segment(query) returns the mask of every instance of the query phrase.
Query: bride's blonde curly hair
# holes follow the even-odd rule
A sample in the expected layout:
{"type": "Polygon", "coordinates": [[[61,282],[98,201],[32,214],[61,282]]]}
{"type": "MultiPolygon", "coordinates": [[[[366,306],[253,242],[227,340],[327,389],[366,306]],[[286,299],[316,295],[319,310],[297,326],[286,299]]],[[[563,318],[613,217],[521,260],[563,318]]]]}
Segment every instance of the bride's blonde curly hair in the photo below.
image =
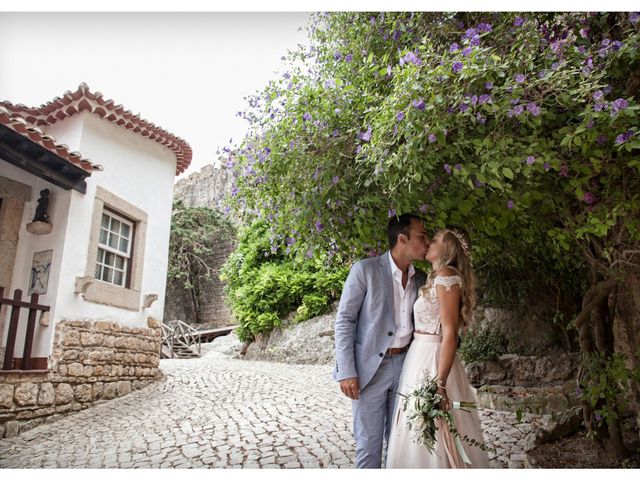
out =
{"type": "Polygon", "coordinates": [[[473,320],[473,312],[476,302],[476,289],[477,279],[471,261],[471,242],[468,232],[462,228],[458,227],[449,227],[438,231],[436,235],[442,232],[443,253],[439,259],[434,262],[432,270],[428,277],[425,287],[430,288],[435,280],[436,274],[446,267],[452,269],[461,279],[461,284],[460,329],[465,333],[469,328],[473,320]]]}

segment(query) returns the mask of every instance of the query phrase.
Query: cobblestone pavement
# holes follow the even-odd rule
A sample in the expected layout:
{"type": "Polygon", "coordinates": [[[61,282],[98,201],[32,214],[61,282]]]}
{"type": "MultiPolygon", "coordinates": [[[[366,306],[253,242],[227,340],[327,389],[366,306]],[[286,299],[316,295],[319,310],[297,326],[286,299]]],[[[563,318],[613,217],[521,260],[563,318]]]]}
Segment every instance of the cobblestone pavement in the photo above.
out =
{"type": "MultiPolygon", "coordinates": [[[[161,367],[168,377],[166,382],[154,384],[125,396],[105,402],[52,423],[41,425],[16,437],[0,439],[0,467],[5,468],[347,468],[353,467],[354,443],[351,431],[351,402],[340,393],[336,383],[330,377],[331,366],[295,365],[234,360],[215,351],[202,358],[189,360],[162,360],[161,367]]],[[[492,466],[518,468],[523,466],[525,437],[533,432],[544,418],[528,415],[517,425],[514,414],[483,409],[481,416],[486,438],[497,450],[492,456],[492,466]]]]}

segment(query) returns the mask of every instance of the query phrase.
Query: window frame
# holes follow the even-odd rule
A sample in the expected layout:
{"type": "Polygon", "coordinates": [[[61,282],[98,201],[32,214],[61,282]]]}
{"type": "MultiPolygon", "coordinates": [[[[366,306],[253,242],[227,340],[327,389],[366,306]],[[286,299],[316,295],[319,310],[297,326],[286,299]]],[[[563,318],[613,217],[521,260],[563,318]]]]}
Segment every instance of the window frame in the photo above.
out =
{"type": "Polygon", "coordinates": [[[103,188],[98,186],[96,190],[85,273],[85,277],[96,279],[86,290],[83,294],[83,300],[139,312],[141,308],[141,290],[145,251],[145,243],[148,217],[146,213],[142,210],[103,188]],[[103,213],[121,218],[131,224],[133,228],[131,232],[129,250],[130,254],[124,287],[97,278],[96,273],[98,251],[100,244],[99,240],[103,213]]]}
{"type": "MultiPolygon", "coordinates": [[[[98,253],[101,249],[106,252],[112,253],[117,256],[124,258],[123,283],[122,285],[99,278],[96,275],[96,280],[125,288],[130,288],[131,284],[131,274],[133,258],[135,252],[134,247],[135,231],[136,225],[135,221],[114,211],[105,205],[101,217],[101,222],[98,237],[98,253]],[[129,226],[130,230],[128,239],[127,252],[124,252],[118,248],[113,247],[100,241],[100,233],[104,228],[102,225],[102,216],[107,215],[110,219],[114,219],[129,226]]],[[[109,268],[115,271],[119,269],[114,265],[113,267],[101,262],[96,258],[95,263],[97,268],[98,263],[103,268],[109,268]]],[[[115,233],[110,227],[107,231],[109,235],[115,233]]],[[[123,238],[118,231],[119,240],[123,238]]]]}

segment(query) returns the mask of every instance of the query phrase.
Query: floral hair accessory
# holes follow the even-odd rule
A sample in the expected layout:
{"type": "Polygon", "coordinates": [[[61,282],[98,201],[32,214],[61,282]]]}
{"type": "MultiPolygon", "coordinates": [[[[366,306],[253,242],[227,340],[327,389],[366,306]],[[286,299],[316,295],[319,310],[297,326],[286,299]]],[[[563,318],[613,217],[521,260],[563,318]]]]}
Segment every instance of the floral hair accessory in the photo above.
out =
{"type": "Polygon", "coordinates": [[[470,249],[468,244],[461,233],[455,230],[447,230],[450,232],[454,235],[460,244],[463,250],[467,257],[470,257],[470,249]]]}

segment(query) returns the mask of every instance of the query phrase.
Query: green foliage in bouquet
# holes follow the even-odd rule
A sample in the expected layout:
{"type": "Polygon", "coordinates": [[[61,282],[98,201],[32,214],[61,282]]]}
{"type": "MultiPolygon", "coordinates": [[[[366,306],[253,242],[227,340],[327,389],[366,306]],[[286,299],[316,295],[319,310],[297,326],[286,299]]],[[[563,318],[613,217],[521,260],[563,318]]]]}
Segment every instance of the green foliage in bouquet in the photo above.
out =
{"type": "MultiPolygon", "coordinates": [[[[469,445],[474,446],[486,451],[491,449],[481,442],[466,435],[461,435],[456,428],[454,419],[450,410],[443,410],[440,406],[443,397],[437,393],[438,387],[436,379],[425,375],[423,381],[412,391],[407,394],[398,393],[404,398],[403,409],[407,419],[407,425],[413,433],[414,441],[426,448],[430,453],[434,452],[437,439],[438,421],[442,421],[447,427],[455,438],[463,441],[469,445]]],[[[477,408],[476,403],[461,401],[457,403],[459,409],[470,408],[477,408]]]]}

